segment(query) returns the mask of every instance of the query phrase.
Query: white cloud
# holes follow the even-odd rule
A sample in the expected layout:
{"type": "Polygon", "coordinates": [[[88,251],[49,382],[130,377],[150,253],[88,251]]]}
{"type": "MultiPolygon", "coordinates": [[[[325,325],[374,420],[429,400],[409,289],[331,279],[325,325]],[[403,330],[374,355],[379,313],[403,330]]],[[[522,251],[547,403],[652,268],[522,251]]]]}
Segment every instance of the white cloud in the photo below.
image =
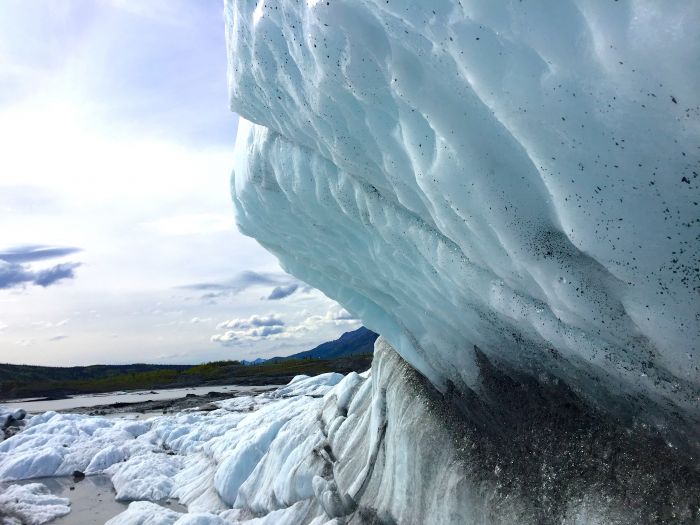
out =
{"type": "Polygon", "coordinates": [[[283,326],[285,323],[278,314],[273,313],[263,316],[253,315],[248,318],[240,319],[240,318],[222,322],[217,325],[217,329],[247,329],[270,326],[283,326]]]}
{"type": "Polygon", "coordinates": [[[220,323],[216,328],[226,330],[211,337],[211,341],[227,345],[233,345],[245,342],[255,342],[264,340],[297,339],[321,331],[329,326],[355,328],[359,327],[360,322],[338,304],[333,304],[324,315],[310,315],[297,324],[287,325],[278,314],[269,314],[265,316],[252,316],[246,319],[235,319],[220,323]]]}
{"type": "Polygon", "coordinates": [[[329,325],[337,326],[350,325],[355,325],[359,326],[359,320],[352,315],[339,305],[333,304],[324,315],[313,315],[308,317],[303,321],[297,325],[288,328],[288,334],[300,334],[313,332],[329,325]]]}
{"type": "Polygon", "coordinates": [[[284,326],[263,326],[263,327],[233,330],[229,330],[223,333],[212,336],[211,341],[229,345],[244,342],[252,342],[283,335],[285,330],[284,326]]]}
{"type": "Polygon", "coordinates": [[[277,286],[270,292],[266,300],[280,300],[288,297],[294,294],[298,290],[300,285],[297,283],[291,283],[293,284],[277,286]]]}

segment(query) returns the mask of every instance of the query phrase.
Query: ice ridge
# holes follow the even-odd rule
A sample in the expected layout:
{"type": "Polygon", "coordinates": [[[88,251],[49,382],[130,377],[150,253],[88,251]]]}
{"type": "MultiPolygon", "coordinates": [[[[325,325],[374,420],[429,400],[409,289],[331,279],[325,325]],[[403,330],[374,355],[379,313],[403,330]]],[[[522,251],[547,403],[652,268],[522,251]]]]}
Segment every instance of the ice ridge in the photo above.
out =
{"type": "Polygon", "coordinates": [[[698,449],[700,441],[700,267],[700,146],[700,67],[700,39],[693,27],[700,21],[700,7],[694,1],[678,1],[673,9],[643,1],[608,2],[564,1],[542,3],[469,1],[362,1],[228,0],[225,5],[231,108],[247,120],[240,125],[232,190],[239,228],[274,253],[289,272],[324,291],[388,340],[406,360],[441,390],[479,391],[480,379],[474,346],[496,365],[562,381],[588,402],[632,424],[652,425],[677,445],[698,449]]]}

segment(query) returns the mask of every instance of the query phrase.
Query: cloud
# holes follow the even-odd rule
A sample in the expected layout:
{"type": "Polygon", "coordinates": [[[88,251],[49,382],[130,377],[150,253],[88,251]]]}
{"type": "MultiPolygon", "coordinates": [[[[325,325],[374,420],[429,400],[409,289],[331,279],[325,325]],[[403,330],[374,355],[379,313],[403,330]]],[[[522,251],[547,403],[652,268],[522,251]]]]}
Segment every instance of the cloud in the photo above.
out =
{"type": "Polygon", "coordinates": [[[66,279],[73,279],[75,275],[74,270],[82,264],[74,262],[61,263],[41,270],[33,270],[27,263],[31,263],[64,256],[79,252],[80,248],[70,247],[56,247],[41,245],[25,245],[0,251],[0,289],[5,289],[33,284],[44,288],[66,279]]]}
{"type": "Polygon", "coordinates": [[[29,284],[34,284],[39,286],[46,287],[65,279],[71,279],[75,277],[74,273],[74,269],[80,266],[80,263],[63,263],[47,269],[35,272],[25,266],[16,264],[10,264],[0,260],[0,289],[6,289],[29,284]]]}
{"type": "Polygon", "coordinates": [[[62,340],[68,338],[68,336],[63,334],[60,334],[49,338],[48,340],[52,342],[54,342],[62,340]]]}
{"type": "Polygon", "coordinates": [[[212,336],[211,341],[223,344],[228,346],[243,342],[258,341],[283,334],[285,330],[284,321],[276,314],[269,314],[265,316],[254,315],[248,318],[236,319],[225,321],[216,326],[219,329],[227,330],[225,332],[212,336]]]}
{"type": "Polygon", "coordinates": [[[332,320],[337,321],[359,321],[359,319],[351,314],[346,310],[339,306],[337,308],[333,307],[329,310],[329,314],[326,314],[331,316],[332,320]]]}
{"type": "Polygon", "coordinates": [[[37,271],[33,280],[34,284],[44,287],[49,286],[63,279],[72,279],[75,277],[74,270],[82,264],[80,263],[62,263],[45,270],[37,271]]]}
{"type": "Polygon", "coordinates": [[[0,259],[0,289],[6,289],[32,284],[43,287],[47,287],[65,279],[73,279],[75,276],[74,272],[75,268],[79,267],[81,263],[65,263],[59,264],[44,270],[34,271],[24,265],[9,263],[0,259]]]}
{"type": "Polygon", "coordinates": [[[257,341],[284,333],[284,327],[280,326],[269,326],[265,327],[245,330],[230,330],[223,333],[212,336],[211,341],[220,343],[228,346],[247,341],[257,341]]]}
{"type": "Polygon", "coordinates": [[[266,299],[271,300],[278,300],[290,296],[298,290],[305,291],[311,291],[310,287],[290,275],[283,273],[245,271],[240,273],[230,280],[222,282],[204,282],[191,284],[179,287],[182,289],[206,292],[199,298],[204,299],[215,299],[219,297],[236,295],[252,287],[274,287],[266,299]]]}
{"type": "Polygon", "coordinates": [[[299,288],[299,283],[293,283],[293,284],[278,286],[274,288],[267,298],[267,300],[280,300],[284,298],[288,297],[296,292],[299,288]]]}
{"type": "Polygon", "coordinates": [[[225,321],[217,325],[217,329],[248,329],[260,327],[281,326],[285,324],[278,314],[269,314],[265,316],[252,315],[251,317],[244,319],[234,319],[229,321],[225,321]]]}
{"type": "Polygon", "coordinates": [[[10,263],[26,263],[66,256],[81,251],[81,248],[71,247],[60,247],[40,245],[27,245],[6,249],[0,251],[0,260],[10,263]]]}
{"type": "Polygon", "coordinates": [[[233,294],[237,294],[248,288],[258,285],[275,285],[279,284],[281,274],[263,273],[251,271],[244,271],[237,275],[231,280],[223,282],[210,282],[196,283],[183,286],[180,288],[202,291],[214,291],[229,292],[233,294]]]}
{"type": "Polygon", "coordinates": [[[329,325],[338,326],[355,324],[359,325],[359,319],[353,316],[346,310],[339,305],[335,304],[329,308],[324,315],[313,315],[308,317],[303,321],[297,325],[289,327],[287,331],[290,335],[310,333],[317,331],[324,327],[329,325]]]}
{"type": "Polygon", "coordinates": [[[359,320],[337,304],[330,307],[324,315],[312,315],[295,325],[287,325],[278,314],[269,314],[265,316],[252,316],[246,319],[235,319],[221,323],[216,327],[225,332],[211,336],[211,341],[225,345],[230,346],[246,342],[256,342],[264,340],[274,340],[298,338],[308,334],[316,332],[328,326],[345,326],[360,325],[359,320]]]}
{"type": "Polygon", "coordinates": [[[22,266],[17,264],[13,264],[0,260],[0,289],[10,288],[33,280],[33,275],[22,266]]]}

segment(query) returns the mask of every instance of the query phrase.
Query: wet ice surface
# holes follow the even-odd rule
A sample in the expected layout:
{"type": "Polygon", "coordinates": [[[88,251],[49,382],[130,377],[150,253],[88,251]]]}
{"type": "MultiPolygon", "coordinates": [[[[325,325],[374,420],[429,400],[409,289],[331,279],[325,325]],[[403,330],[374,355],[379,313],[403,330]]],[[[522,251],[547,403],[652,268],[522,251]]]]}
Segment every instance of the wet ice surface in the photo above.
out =
{"type": "MultiPolygon", "coordinates": [[[[40,478],[0,484],[0,494],[14,484],[22,486],[39,483],[44,486],[49,493],[57,498],[61,498],[69,502],[69,510],[57,508],[53,513],[46,512],[42,514],[37,508],[28,514],[36,519],[41,519],[57,516],[49,521],[55,525],[102,525],[110,519],[126,510],[128,503],[115,500],[115,492],[109,477],[105,475],[93,475],[77,481],[71,477],[60,477],[40,478]]],[[[183,512],[187,509],[175,501],[165,500],[157,503],[165,508],[183,512]]]]}
{"type": "Polygon", "coordinates": [[[5,525],[39,525],[70,513],[69,500],[52,494],[44,484],[38,483],[29,483],[21,485],[16,484],[5,487],[0,486],[0,524],[5,525]]]}

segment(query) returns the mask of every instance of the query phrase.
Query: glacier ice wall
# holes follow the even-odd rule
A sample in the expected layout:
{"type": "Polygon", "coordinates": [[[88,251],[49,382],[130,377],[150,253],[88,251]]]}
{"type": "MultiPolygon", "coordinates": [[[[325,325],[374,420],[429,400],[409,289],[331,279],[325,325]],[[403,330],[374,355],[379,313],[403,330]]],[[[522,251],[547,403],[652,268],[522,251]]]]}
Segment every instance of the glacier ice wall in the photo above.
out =
{"type": "Polygon", "coordinates": [[[587,401],[625,419],[660,428],[676,442],[698,448],[700,421],[700,206],[700,3],[678,0],[670,4],[645,1],[492,2],[485,0],[331,0],[227,0],[225,7],[231,107],[249,122],[240,125],[233,189],[239,227],[275,254],[287,270],[324,291],[380,333],[440,390],[477,391],[481,388],[478,361],[481,352],[492,362],[548,380],[562,380],[587,401]]]}

